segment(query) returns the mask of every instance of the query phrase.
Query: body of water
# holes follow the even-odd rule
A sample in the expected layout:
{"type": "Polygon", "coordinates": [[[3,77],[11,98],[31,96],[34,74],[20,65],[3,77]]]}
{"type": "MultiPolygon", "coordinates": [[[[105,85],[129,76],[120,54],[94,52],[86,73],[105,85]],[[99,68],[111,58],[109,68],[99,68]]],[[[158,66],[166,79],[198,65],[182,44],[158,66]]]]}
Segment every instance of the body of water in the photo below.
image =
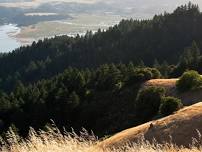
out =
{"type": "Polygon", "coordinates": [[[14,38],[14,34],[15,35],[20,32],[20,27],[19,29],[16,25],[8,24],[10,25],[6,25],[0,26],[0,52],[9,52],[22,45],[21,44],[21,43],[14,38]]]}

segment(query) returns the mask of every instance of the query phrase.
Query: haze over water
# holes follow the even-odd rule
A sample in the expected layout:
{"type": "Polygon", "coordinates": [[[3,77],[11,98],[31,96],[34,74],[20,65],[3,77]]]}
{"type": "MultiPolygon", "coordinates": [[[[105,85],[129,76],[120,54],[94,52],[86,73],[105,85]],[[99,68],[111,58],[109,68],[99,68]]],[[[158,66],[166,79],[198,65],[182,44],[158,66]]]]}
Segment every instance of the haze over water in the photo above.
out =
{"type": "MultiPolygon", "coordinates": [[[[92,4],[90,3],[102,2],[106,3],[106,6],[114,6],[111,8],[114,8],[118,13],[124,10],[127,15],[125,16],[128,18],[137,18],[139,19],[151,17],[155,14],[158,14],[163,12],[166,11],[170,12],[175,9],[179,5],[188,3],[188,1],[190,1],[194,3],[199,4],[200,8],[202,8],[202,0],[123,0],[70,0],[0,0],[0,6],[12,9],[17,8],[36,8],[41,4],[47,3],[52,4],[54,3],[52,2],[67,2],[88,3],[92,4]]],[[[20,28],[19,28],[14,25],[2,25],[4,26],[0,26],[0,52],[7,52],[11,51],[20,46],[23,45],[22,42],[20,42],[12,36],[9,35],[20,33],[20,28]]],[[[49,35],[45,33],[45,36],[48,37],[54,36],[56,34],[49,36],[49,35]]],[[[80,31],[80,33],[86,33],[86,28],[84,31],[80,31]]],[[[72,32],[63,32],[70,35],[71,35],[72,32]]],[[[79,8],[72,8],[73,12],[79,8]]],[[[49,12],[48,11],[49,15],[54,14],[53,12],[49,12]]],[[[75,29],[78,25],[73,27],[70,27],[75,29]]],[[[124,15],[122,14],[118,14],[119,16],[124,15]]],[[[81,23],[85,22],[81,20],[81,23]]],[[[51,30],[45,30],[49,32],[51,30]]],[[[81,9],[81,14],[83,13],[81,9]]],[[[102,23],[105,24],[105,21],[102,23]]],[[[89,18],[93,20],[95,19],[89,18]]],[[[91,29],[89,28],[89,30],[93,30],[91,29]]],[[[39,32],[37,33],[41,33],[43,32],[39,32]]],[[[97,3],[100,4],[102,3],[97,3]]]]}

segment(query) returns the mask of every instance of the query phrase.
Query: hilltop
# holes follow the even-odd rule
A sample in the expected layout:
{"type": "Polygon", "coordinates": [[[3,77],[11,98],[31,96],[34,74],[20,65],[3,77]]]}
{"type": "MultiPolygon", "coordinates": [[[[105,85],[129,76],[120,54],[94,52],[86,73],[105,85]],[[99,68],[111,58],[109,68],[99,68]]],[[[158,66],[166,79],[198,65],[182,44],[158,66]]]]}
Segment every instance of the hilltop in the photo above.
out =
{"type": "Polygon", "coordinates": [[[179,111],[174,114],[164,118],[146,123],[142,125],[129,129],[123,131],[115,135],[110,138],[103,141],[99,146],[104,147],[120,146],[127,143],[128,142],[132,142],[140,140],[143,137],[147,140],[151,142],[155,138],[156,142],[161,143],[165,143],[163,142],[169,143],[171,142],[179,146],[187,146],[187,147],[191,144],[193,140],[192,137],[198,139],[202,138],[199,132],[202,132],[202,112],[201,114],[202,108],[202,104],[201,102],[196,104],[189,107],[185,107],[185,108],[179,111]]]}

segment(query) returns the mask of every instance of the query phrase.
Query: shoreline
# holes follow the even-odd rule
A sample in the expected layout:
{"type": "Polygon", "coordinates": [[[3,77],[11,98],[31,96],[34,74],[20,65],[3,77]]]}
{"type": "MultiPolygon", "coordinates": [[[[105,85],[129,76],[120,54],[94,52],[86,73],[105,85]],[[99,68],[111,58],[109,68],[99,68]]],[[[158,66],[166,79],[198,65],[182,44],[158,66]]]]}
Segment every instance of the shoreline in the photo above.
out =
{"type": "MultiPolygon", "coordinates": [[[[52,21],[40,22],[37,24],[26,26],[19,27],[16,25],[10,25],[14,27],[10,27],[12,28],[16,28],[16,30],[12,31],[13,30],[9,31],[9,30],[6,32],[7,36],[15,41],[20,44],[16,47],[24,46],[32,44],[33,41],[43,40],[45,38],[51,38],[55,36],[67,35],[71,37],[73,37],[77,35],[77,34],[81,35],[85,35],[86,31],[92,30],[94,34],[99,28],[105,30],[114,25],[118,23],[123,18],[120,16],[109,16],[101,15],[87,14],[83,14],[81,15],[74,15],[74,18],[70,20],[60,20],[52,21]]],[[[12,50],[16,49],[15,45],[12,50]]]]}

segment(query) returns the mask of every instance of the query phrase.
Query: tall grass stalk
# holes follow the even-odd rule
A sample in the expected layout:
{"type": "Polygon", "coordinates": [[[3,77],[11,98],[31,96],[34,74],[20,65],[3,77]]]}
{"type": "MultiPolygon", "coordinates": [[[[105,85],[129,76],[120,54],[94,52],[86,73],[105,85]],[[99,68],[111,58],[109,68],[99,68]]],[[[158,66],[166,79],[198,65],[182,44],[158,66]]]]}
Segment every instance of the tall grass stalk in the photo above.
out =
{"type": "Polygon", "coordinates": [[[197,147],[193,146],[189,149],[182,147],[178,147],[171,144],[167,144],[161,145],[156,143],[152,144],[146,141],[142,140],[140,142],[136,143],[129,143],[119,147],[109,149],[101,148],[98,146],[101,141],[98,140],[93,134],[89,135],[87,131],[85,130],[82,131],[80,136],[79,136],[73,132],[71,133],[66,132],[62,133],[56,128],[50,128],[49,127],[47,131],[42,131],[36,132],[34,129],[30,128],[29,136],[25,139],[22,138],[17,135],[16,134],[12,129],[7,133],[7,139],[5,140],[1,139],[1,146],[0,150],[3,152],[200,152],[202,151],[202,147],[198,144],[197,147]]]}

